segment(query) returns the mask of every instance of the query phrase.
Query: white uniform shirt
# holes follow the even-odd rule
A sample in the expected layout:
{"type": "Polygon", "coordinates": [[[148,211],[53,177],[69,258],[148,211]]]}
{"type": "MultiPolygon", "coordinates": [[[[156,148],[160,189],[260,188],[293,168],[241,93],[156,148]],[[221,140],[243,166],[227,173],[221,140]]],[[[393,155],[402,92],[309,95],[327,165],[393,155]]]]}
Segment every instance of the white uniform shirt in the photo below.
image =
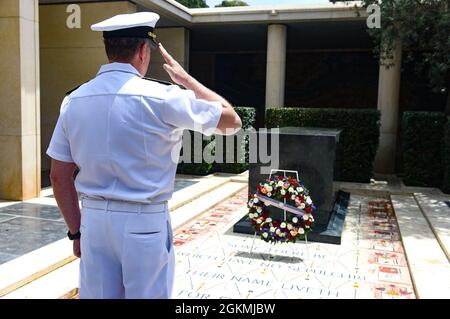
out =
{"type": "Polygon", "coordinates": [[[165,85],[144,79],[132,65],[120,63],[103,65],[95,78],[81,86],[64,99],[61,108],[61,112],[48,149],[47,154],[54,159],[66,162],[73,162],[81,169],[74,184],[82,197],[113,199],[143,203],[164,201],[170,199],[173,189],[183,130],[188,128],[211,136],[219,121],[223,109],[220,103],[196,99],[193,91],[180,89],[177,85],[165,85]]]}

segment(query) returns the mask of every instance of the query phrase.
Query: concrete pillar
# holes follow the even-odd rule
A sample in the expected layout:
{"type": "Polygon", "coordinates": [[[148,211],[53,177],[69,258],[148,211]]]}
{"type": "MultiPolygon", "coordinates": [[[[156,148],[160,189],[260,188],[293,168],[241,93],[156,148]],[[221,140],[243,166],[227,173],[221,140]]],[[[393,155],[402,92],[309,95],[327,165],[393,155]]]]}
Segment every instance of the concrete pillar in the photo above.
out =
{"type": "Polygon", "coordinates": [[[40,119],[39,64],[39,43],[38,0],[2,0],[0,7],[0,41],[3,47],[0,51],[0,193],[0,199],[22,200],[39,196],[40,190],[40,119]]]}
{"type": "Polygon", "coordinates": [[[275,107],[284,107],[285,85],[286,52],[286,44],[287,28],[285,25],[277,24],[272,24],[268,26],[267,49],[266,83],[266,108],[275,107]]]}
{"type": "Polygon", "coordinates": [[[395,169],[396,150],[398,127],[399,105],[400,80],[402,51],[400,42],[398,42],[395,46],[392,59],[384,62],[393,65],[388,67],[380,65],[379,72],[378,95],[378,108],[381,113],[380,144],[375,158],[374,171],[377,173],[387,174],[394,173],[395,169]]]}

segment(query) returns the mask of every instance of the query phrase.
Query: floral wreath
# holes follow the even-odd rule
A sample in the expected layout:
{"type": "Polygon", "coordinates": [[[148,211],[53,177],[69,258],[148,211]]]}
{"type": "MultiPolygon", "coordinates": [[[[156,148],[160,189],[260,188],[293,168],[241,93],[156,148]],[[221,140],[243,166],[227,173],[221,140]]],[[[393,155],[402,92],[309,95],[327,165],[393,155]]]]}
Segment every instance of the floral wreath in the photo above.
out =
{"type": "Polygon", "coordinates": [[[314,219],[311,212],[316,209],[313,203],[308,191],[301,182],[291,177],[279,176],[270,179],[264,183],[260,183],[257,188],[257,193],[250,195],[248,205],[249,211],[248,215],[257,235],[267,242],[292,242],[305,239],[306,233],[310,231],[313,225],[314,219]],[[295,213],[286,214],[287,220],[274,219],[270,217],[270,213],[267,207],[271,205],[276,206],[295,213]]]}

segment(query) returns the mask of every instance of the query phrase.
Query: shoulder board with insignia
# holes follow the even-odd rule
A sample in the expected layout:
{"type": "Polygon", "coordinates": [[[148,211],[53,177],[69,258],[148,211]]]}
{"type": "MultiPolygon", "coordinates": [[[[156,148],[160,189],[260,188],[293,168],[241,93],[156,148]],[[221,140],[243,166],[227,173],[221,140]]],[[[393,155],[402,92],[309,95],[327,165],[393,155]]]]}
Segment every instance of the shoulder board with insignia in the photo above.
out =
{"type": "Polygon", "coordinates": [[[147,77],[143,77],[143,79],[151,81],[154,81],[164,85],[173,85],[173,83],[166,81],[161,80],[147,77]]]}
{"type": "Polygon", "coordinates": [[[72,89],[65,93],[66,96],[70,95],[73,91],[77,90],[80,86],[84,84],[85,83],[81,84],[72,89]]]}

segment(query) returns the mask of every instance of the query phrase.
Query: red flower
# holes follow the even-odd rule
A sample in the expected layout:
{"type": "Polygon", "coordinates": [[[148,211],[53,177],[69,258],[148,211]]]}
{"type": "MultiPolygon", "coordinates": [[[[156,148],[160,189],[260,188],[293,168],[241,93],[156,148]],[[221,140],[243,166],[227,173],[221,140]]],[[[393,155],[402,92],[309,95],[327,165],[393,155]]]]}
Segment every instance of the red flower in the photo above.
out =
{"type": "Polygon", "coordinates": [[[305,210],[307,213],[311,213],[311,207],[306,207],[305,210]]]}
{"type": "Polygon", "coordinates": [[[284,177],[280,175],[281,176],[278,176],[279,181],[280,180],[283,180],[284,177]]]}

